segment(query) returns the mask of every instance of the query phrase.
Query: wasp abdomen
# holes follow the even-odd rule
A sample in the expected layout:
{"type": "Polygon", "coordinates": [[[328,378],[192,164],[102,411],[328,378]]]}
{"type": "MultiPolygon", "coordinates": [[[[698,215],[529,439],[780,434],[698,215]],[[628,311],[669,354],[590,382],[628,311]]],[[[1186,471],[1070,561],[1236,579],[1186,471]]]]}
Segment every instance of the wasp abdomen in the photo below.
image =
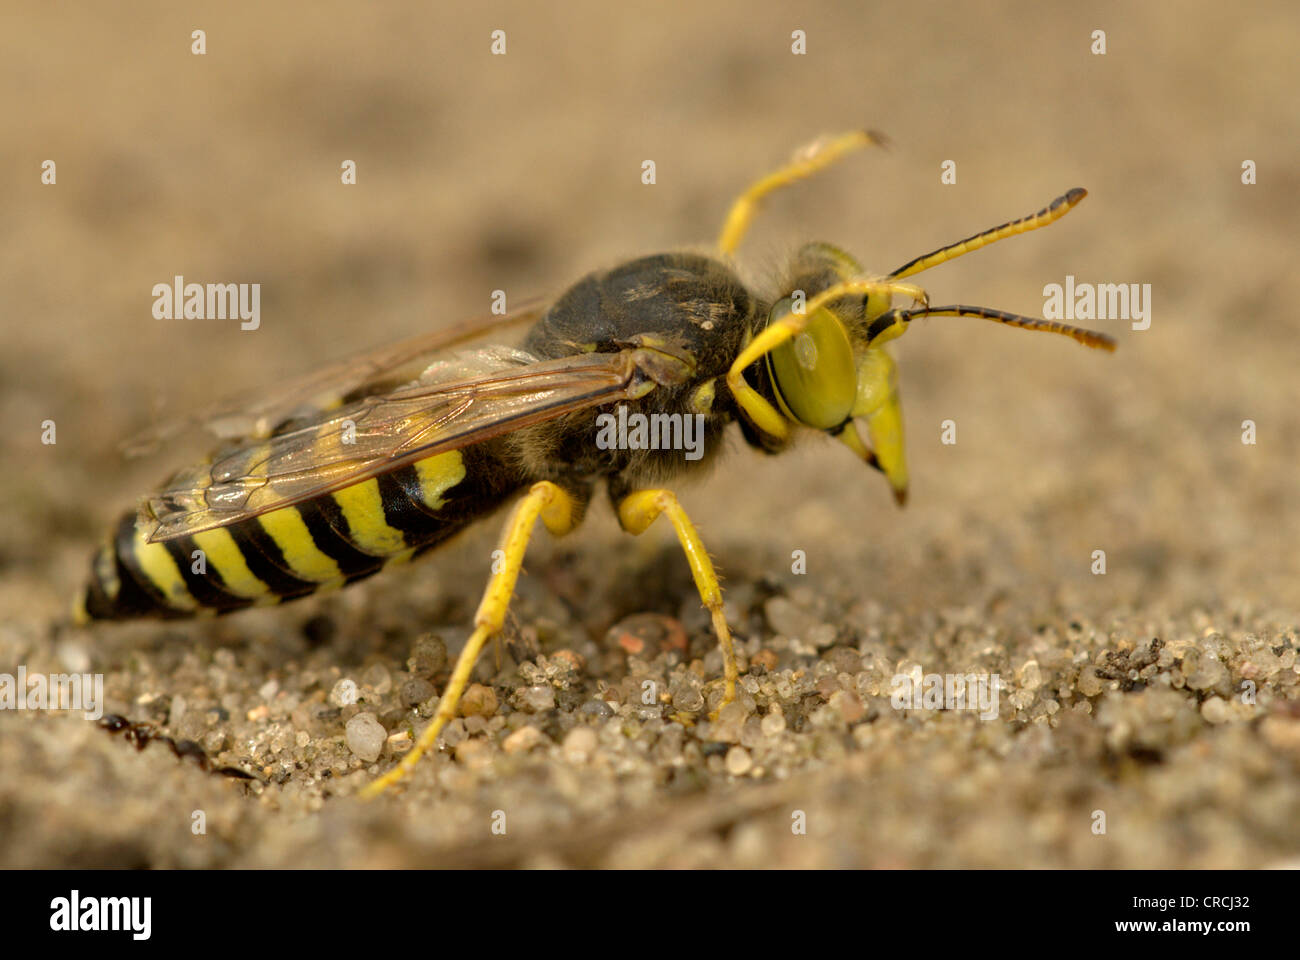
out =
{"type": "Polygon", "coordinates": [[[124,516],[93,561],[91,579],[77,611],[79,619],[124,619],[146,616],[179,617],[224,613],[259,605],[268,605],[347,585],[434,547],[498,505],[512,490],[503,488],[484,451],[472,448],[440,454],[311,500],[228,525],[163,542],[147,542],[148,529],[135,513],[124,516]]]}

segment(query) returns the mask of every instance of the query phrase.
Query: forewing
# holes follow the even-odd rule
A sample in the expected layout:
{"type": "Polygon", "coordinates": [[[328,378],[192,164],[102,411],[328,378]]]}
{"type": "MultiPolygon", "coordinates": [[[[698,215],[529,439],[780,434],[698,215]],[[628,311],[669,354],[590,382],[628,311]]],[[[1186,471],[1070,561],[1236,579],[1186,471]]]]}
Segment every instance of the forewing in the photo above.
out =
{"type": "Polygon", "coordinates": [[[148,454],[166,440],[190,428],[201,426],[222,439],[268,438],[279,425],[296,416],[336,406],[346,400],[386,392],[412,379],[442,351],[484,337],[498,335],[509,328],[535,322],[544,314],[546,300],[532,300],[507,315],[481,317],[372,350],[287,381],[250,400],[247,396],[220,401],[192,416],[168,420],[149,428],[122,444],[122,453],[132,457],[148,454]]]}
{"type": "Polygon", "coordinates": [[[146,518],[157,522],[149,540],[168,540],[231,524],[346,487],[412,462],[589,407],[643,394],[652,386],[635,364],[635,351],[585,354],[536,363],[528,354],[506,348],[447,354],[415,381],[386,394],[366,396],[295,425],[271,437],[244,441],[221,451],[209,462],[181,472],[145,504],[146,518]]]}

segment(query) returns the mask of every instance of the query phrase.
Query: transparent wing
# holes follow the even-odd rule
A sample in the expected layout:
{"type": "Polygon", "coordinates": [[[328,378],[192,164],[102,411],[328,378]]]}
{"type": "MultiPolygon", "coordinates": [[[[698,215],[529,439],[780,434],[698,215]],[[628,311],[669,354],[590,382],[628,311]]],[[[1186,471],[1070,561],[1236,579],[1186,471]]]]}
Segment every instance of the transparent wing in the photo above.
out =
{"type": "Polygon", "coordinates": [[[151,453],[164,441],[188,429],[201,426],[221,439],[267,438],[284,422],[364,396],[388,391],[415,378],[439,352],[476,339],[498,334],[510,327],[536,322],[544,313],[548,300],[531,300],[507,315],[481,317],[375,349],[282,383],[250,400],[247,395],[220,401],[190,416],[171,419],[150,427],[121,444],[122,454],[133,458],[151,453]]]}
{"type": "Polygon", "coordinates": [[[540,362],[527,353],[504,346],[445,354],[416,380],[386,394],[366,396],[292,423],[272,437],[248,439],[219,451],[210,461],[180,472],[144,504],[145,518],[156,523],[149,541],[168,540],[223,526],[346,487],[409,463],[588,407],[644,395],[655,385],[638,366],[639,350],[585,354],[540,362]]]}

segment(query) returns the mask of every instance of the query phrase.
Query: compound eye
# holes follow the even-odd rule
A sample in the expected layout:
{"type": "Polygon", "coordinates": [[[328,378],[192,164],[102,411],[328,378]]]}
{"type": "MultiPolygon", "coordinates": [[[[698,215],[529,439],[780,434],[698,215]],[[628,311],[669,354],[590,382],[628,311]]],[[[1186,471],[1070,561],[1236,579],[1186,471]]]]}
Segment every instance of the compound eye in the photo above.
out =
{"type": "MultiPolygon", "coordinates": [[[[787,416],[810,427],[827,431],[841,426],[850,416],[857,395],[857,374],[851,341],[843,325],[833,313],[823,308],[813,314],[804,330],[769,353],[766,358],[777,398],[787,416]]],[[[772,323],[791,312],[793,299],[786,297],[773,306],[768,323],[772,323]]]]}

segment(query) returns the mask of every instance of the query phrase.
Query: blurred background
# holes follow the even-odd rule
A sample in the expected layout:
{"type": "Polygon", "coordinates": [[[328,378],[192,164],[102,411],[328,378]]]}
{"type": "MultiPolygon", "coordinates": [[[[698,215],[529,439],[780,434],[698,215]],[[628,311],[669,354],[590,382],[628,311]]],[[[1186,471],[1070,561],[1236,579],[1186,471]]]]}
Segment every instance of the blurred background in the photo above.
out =
{"type": "MultiPolygon", "coordinates": [[[[897,343],[913,485],[908,508],[897,511],[883,481],[834,444],[814,440],[784,458],[762,458],[739,442],[709,480],[681,492],[733,582],[787,576],[791,550],[809,551],[812,592],[867,598],[907,618],[972,604],[1010,644],[1048,613],[1126,619],[1136,637],[1174,623],[1294,625],[1300,612],[1295,365],[1300,274],[1293,266],[1299,185],[1295,6],[1286,2],[1047,5],[1036,3],[668,3],[222,3],[28,6],[0,34],[0,83],[9,133],[0,144],[5,209],[0,221],[1,356],[0,616],[8,658],[30,659],[48,644],[105,525],[177,464],[122,461],[115,445],[159,414],[178,414],[366,348],[484,312],[495,288],[517,300],[560,291],[588,271],[644,253],[712,243],[732,197],[819,134],[867,126],[888,134],[892,149],[862,153],[769,201],[740,254],[746,276],[761,287],[803,240],[829,240],[883,272],[941,244],[1035,210],[1073,186],[1090,194],[1063,222],[920,275],[932,298],[1040,315],[1046,283],[1150,283],[1151,329],[1136,333],[1124,319],[1085,322],[1119,339],[1114,356],[970,320],[930,320],[897,343]],[[261,329],[244,333],[236,321],[155,320],[151,287],[180,274],[188,281],[261,283],[261,329]],[[957,421],[957,445],[939,443],[944,419],[957,421]],[[357,185],[340,185],[340,164],[355,160],[357,185]],[[1108,553],[1107,576],[1089,573],[1096,549],[1108,553]],[[505,30],[507,54],[491,56],[492,30],[505,30]],[[57,422],[57,445],[39,443],[45,419],[57,422]],[[57,186],[41,184],[43,161],[57,162],[57,186]],[[794,30],[806,32],[807,55],[791,54],[794,30]],[[1257,444],[1242,445],[1243,420],[1257,424],[1257,444]],[[191,53],[194,29],[206,31],[206,54],[191,53]],[[656,162],[657,183],[640,182],[644,160],[656,162]],[[1257,185],[1241,183],[1245,160],[1257,165],[1257,185]],[[955,162],[956,184],[940,183],[943,162],[955,162]]],[[[667,551],[667,539],[625,540],[599,502],[585,531],[561,547],[539,539],[535,570],[559,549],[592,556],[667,551]]],[[[1241,830],[1217,848],[1215,862],[1243,865],[1278,837],[1241,830]]],[[[465,565],[462,555],[377,590],[411,593],[465,565]]],[[[256,616],[269,633],[302,619],[297,611],[256,616]]],[[[1088,862],[1058,851],[1041,862],[1088,862]]],[[[938,862],[898,851],[896,863],[938,862]]]]}

